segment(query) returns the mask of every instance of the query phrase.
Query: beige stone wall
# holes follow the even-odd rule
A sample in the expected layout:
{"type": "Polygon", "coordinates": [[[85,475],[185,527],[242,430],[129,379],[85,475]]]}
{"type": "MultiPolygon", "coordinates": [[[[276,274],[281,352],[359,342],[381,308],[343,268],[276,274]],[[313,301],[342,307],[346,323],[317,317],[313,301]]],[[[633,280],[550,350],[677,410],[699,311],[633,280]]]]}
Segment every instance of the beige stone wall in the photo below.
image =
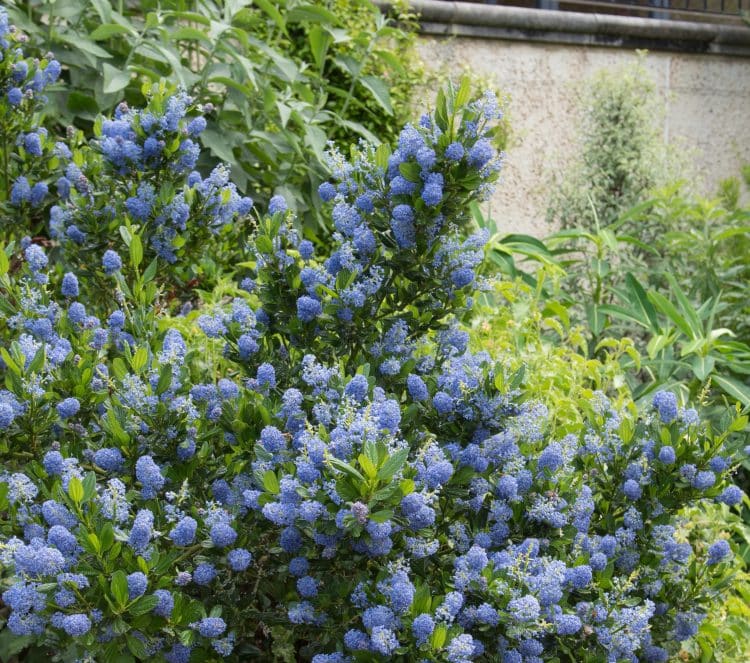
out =
{"type": "MultiPolygon", "coordinates": [[[[616,67],[634,61],[635,53],[629,50],[454,37],[450,38],[423,36],[420,47],[424,60],[432,66],[456,76],[468,68],[510,95],[509,111],[514,135],[500,185],[490,205],[493,216],[508,232],[521,232],[541,236],[550,230],[544,219],[549,187],[555,173],[562,172],[575,146],[577,88],[597,70],[616,67]]],[[[719,181],[738,174],[741,165],[750,163],[750,59],[738,57],[653,52],[646,57],[644,66],[652,77],[665,104],[665,115],[659,120],[665,139],[686,155],[702,193],[714,192],[719,181]]]]}

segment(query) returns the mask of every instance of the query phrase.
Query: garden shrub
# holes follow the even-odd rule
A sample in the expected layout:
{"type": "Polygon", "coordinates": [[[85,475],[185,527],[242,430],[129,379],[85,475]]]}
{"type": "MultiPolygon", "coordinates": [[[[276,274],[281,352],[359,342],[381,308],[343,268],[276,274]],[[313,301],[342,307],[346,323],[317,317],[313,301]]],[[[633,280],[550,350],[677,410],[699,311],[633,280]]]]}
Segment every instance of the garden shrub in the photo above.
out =
{"type": "MultiPolygon", "coordinates": [[[[320,663],[383,660],[621,661],[663,661],[696,632],[711,604],[731,580],[731,547],[724,537],[707,543],[679,528],[684,508],[705,502],[737,505],[743,495],[730,481],[739,456],[723,446],[730,431],[716,431],[668,392],[660,392],[643,418],[597,391],[581,403],[581,418],[563,435],[548,425],[550,409],[524,392],[518,371],[506,361],[468,351],[469,336],[455,319],[471,306],[485,237],[464,238],[460,232],[471,202],[489,193],[499,165],[490,143],[499,108],[491,95],[472,101],[468,84],[439,94],[434,113],[399,133],[396,148],[365,146],[330,157],[335,181],[322,184],[319,194],[336,230],[326,251],[301,238],[284,198],[273,197],[238,267],[238,288],[222,283],[196,308],[171,317],[164,311],[167,292],[157,287],[175,267],[154,242],[154,226],[123,223],[119,229],[128,252],[92,245],[74,273],[67,270],[66,246],[46,248],[25,236],[0,250],[1,338],[0,445],[4,469],[0,479],[0,564],[7,647],[27,659],[131,661],[310,660],[320,663]],[[146,246],[157,255],[143,270],[146,246]]],[[[148,116],[169,134],[180,94],[104,122],[128,145],[118,187],[136,192],[143,175],[128,162],[148,116]]],[[[85,177],[91,197],[112,191],[111,158],[102,140],[103,166],[85,177]]],[[[158,155],[163,176],[181,171],[184,148],[174,140],[158,155]]],[[[14,37],[0,11],[4,56],[14,37]]],[[[184,228],[185,237],[204,232],[202,215],[184,228]]],[[[171,205],[181,192],[164,187],[158,205],[171,205]]],[[[202,250],[213,251],[216,236],[207,232],[202,250]]]]}
{"type": "MultiPolygon", "coordinates": [[[[528,398],[538,399],[550,409],[549,432],[563,436],[576,427],[585,408],[580,404],[589,400],[594,390],[609,391],[618,407],[635,413],[637,409],[628,385],[633,381],[633,373],[626,365],[640,366],[649,359],[639,357],[631,339],[604,339],[599,358],[588,358],[588,333],[584,327],[574,326],[567,310],[545,293],[545,266],[534,274],[539,282],[535,288],[520,282],[501,281],[496,285],[493,305],[481,309],[474,323],[472,344],[508,361],[511,370],[524,367],[518,384],[528,398]]],[[[748,628],[750,585],[747,564],[750,559],[750,527],[743,518],[747,513],[731,510],[726,505],[705,503],[684,511],[682,528],[708,545],[723,532],[731,534],[737,549],[730,592],[712,605],[695,638],[684,644],[678,657],[731,662],[747,659],[750,654],[750,632],[748,628]]],[[[729,444],[741,445],[747,435],[735,433],[729,444]]],[[[701,414],[708,410],[702,402],[701,414]]]]}
{"type": "Polygon", "coordinates": [[[10,15],[29,36],[29,47],[38,57],[52,49],[63,66],[66,84],[47,91],[58,112],[50,118],[64,127],[70,124],[88,131],[99,113],[111,114],[124,98],[133,109],[146,105],[143,83],[158,83],[163,77],[180,85],[206,109],[207,127],[198,141],[206,148],[201,165],[209,169],[222,162],[230,166],[239,190],[266,205],[274,194],[281,194],[311,230],[326,231],[315,192],[318,184],[329,176],[325,158],[326,140],[333,139],[345,146],[359,138],[390,141],[410,116],[410,92],[424,77],[414,46],[415,32],[407,11],[397,12],[398,24],[386,19],[370,0],[331,0],[315,3],[292,0],[270,3],[170,2],[9,2],[10,15]]]}
{"type": "MultiPolygon", "coordinates": [[[[607,226],[618,220],[624,212],[646,198],[653,187],[668,180],[670,157],[660,138],[655,120],[662,111],[655,97],[655,85],[643,66],[642,54],[637,62],[611,71],[603,70],[586,82],[580,94],[578,141],[572,162],[566,165],[564,173],[558,176],[549,205],[548,219],[564,228],[581,227],[587,230],[607,226]]],[[[634,225],[623,229],[648,243],[655,234],[651,225],[634,225]]]]}

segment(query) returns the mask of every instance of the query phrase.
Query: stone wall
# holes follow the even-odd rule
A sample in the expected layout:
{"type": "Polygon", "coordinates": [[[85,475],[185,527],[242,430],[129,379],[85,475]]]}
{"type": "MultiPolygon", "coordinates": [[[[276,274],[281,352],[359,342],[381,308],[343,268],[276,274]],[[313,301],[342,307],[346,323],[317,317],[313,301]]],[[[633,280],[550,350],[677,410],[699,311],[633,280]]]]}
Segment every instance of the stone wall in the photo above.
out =
{"type": "MultiPolygon", "coordinates": [[[[487,79],[510,96],[509,111],[513,133],[502,182],[490,205],[493,215],[508,232],[522,232],[540,236],[549,231],[545,215],[550,186],[555,174],[563,172],[576,146],[576,105],[578,87],[598,70],[617,67],[635,60],[635,49],[552,43],[539,40],[480,38],[462,35],[444,36],[425,34],[420,38],[420,50],[425,62],[434,68],[456,76],[467,68],[487,79]]],[[[693,54],[670,51],[651,51],[643,63],[656,85],[664,103],[665,113],[658,119],[665,140],[685,154],[702,193],[715,192],[719,180],[739,174],[739,167],[750,162],[750,59],[737,55],[693,54]]]]}

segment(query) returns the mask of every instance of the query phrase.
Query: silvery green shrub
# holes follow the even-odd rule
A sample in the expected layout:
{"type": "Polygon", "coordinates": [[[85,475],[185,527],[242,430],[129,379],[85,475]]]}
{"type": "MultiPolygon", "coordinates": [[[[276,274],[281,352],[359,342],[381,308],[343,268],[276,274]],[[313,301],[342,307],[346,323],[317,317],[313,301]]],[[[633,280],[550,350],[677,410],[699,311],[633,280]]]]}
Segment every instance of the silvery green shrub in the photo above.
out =
{"type": "MultiPolygon", "coordinates": [[[[490,192],[499,164],[491,139],[498,108],[492,96],[470,100],[467,85],[438,95],[435,112],[403,130],[394,149],[359,146],[350,155],[330,154],[335,179],[319,190],[336,231],[324,249],[298,237],[283,198],[274,198],[235,265],[237,287],[218,289],[203,304],[170,317],[163,306],[174,275],[217,241],[205,224],[233,225],[212,208],[170,237],[153,218],[127,219],[144,201],[138,189],[182,176],[186,137],[165,140],[154,179],[142,162],[148,121],[157,139],[189,130],[190,101],[158,92],[148,110],[123,109],[101,124],[100,142],[85,184],[89,200],[128,191],[135,200],[101,226],[80,224],[87,243],[78,243],[50,217],[51,248],[28,238],[8,242],[0,254],[0,455],[0,566],[5,636],[22,656],[69,661],[311,660],[317,663],[348,661],[664,661],[697,630],[707,605],[728,584],[731,547],[723,538],[708,546],[685,538],[679,525],[683,508],[705,499],[736,505],[743,495],[730,481],[738,458],[723,446],[729,432],[713,431],[670,393],[660,392],[647,413],[616,409],[604,393],[593,392],[580,421],[563,435],[550,434],[547,408],[525,397],[521,375],[486,354],[467,351],[468,336],[455,319],[470,306],[484,239],[460,234],[470,203],[490,192]],[[203,239],[190,252],[164,249],[178,236],[193,243],[193,232],[203,239]]],[[[161,209],[175,204],[181,190],[165,186],[151,205],[161,209]]],[[[80,190],[59,204],[88,222],[80,190]]]]}

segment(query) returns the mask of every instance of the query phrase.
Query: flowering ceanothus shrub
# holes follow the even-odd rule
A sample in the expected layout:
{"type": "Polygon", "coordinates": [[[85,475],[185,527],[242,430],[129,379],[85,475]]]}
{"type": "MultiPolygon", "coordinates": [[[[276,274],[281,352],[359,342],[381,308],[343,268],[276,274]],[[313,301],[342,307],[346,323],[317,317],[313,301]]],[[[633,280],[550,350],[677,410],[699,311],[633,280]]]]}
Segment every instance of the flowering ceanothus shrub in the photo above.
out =
{"type": "MultiPolygon", "coordinates": [[[[664,661],[699,628],[705,606],[729,580],[730,544],[688,541],[680,529],[682,509],[702,499],[737,504],[743,495],[729,480],[737,461],[723,446],[727,433],[714,433],[669,393],[656,394],[653,410],[639,418],[631,411],[616,411],[603,393],[592,393],[582,425],[552,435],[545,406],[524,399],[522,377],[484,353],[472,354],[455,317],[469,306],[483,240],[460,235],[470,202],[488,192],[498,169],[490,141],[498,109],[491,96],[469,103],[466,86],[439,95],[436,112],[402,132],[396,149],[360,147],[350,159],[331,155],[335,182],[320,187],[336,230],[327,251],[298,236],[283,199],[274,199],[236,270],[239,287],[221,286],[197,309],[169,318],[156,282],[170,283],[177,259],[188,270],[196,228],[167,221],[166,210],[199,205],[203,229],[229,226],[245,213],[223,171],[170,186],[194,165],[181,134],[189,103],[182,95],[158,97],[159,110],[124,110],[101,125],[101,159],[50,214],[51,253],[27,239],[0,250],[0,455],[0,559],[3,619],[19,650],[63,661],[311,660],[320,663],[351,661],[664,661]],[[130,248],[126,261],[109,247],[120,235],[130,248]],[[168,137],[154,156],[146,157],[146,142],[168,137]],[[74,225],[84,234],[80,244],[68,231],[74,225]],[[146,250],[157,260],[141,271],[146,250]]],[[[218,236],[208,231],[199,250],[210,253],[218,236]]]]}

